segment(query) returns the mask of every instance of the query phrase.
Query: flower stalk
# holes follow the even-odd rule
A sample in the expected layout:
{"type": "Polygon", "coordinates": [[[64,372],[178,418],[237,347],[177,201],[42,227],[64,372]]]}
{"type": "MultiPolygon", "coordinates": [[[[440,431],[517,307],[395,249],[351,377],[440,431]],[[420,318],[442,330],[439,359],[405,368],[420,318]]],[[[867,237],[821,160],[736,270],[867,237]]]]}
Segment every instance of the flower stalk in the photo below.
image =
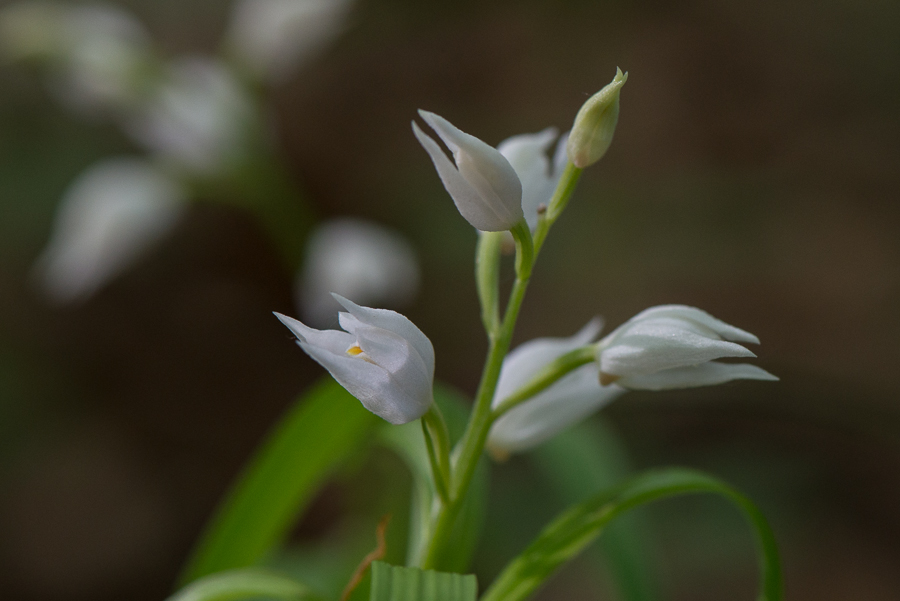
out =
{"type": "MultiPolygon", "coordinates": [[[[417,563],[422,569],[434,569],[439,567],[442,552],[450,539],[450,535],[467,493],[478,462],[482,457],[491,426],[496,418],[491,408],[503,361],[508,352],[518,316],[538,253],[554,219],[540,219],[534,238],[523,219],[511,230],[517,245],[516,276],[499,329],[496,336],[489,335],[489,347],[484,369],[467,429],[451,454],[451,484],[448,502],[440,502],[436,504],[432,519],[431,538],[423,548],[422,554],[417,563]]],[[[581,171],[567,163],[550,203],[564,207],[575,188],[581,171]]],[[[483,283],[479,281],[479,297],[482,302],[482,314],[492,309],[484,301],[492,302],[498,293],[480,290],[483,283]]],[[[478,257],[485,258],[487,243],[483,242],[478,257]]],[[[491,286],[496,286],[486,277],[484,283],[491,286]]],[[[556,218],[562,209],[556,211],[556,218]]]]}

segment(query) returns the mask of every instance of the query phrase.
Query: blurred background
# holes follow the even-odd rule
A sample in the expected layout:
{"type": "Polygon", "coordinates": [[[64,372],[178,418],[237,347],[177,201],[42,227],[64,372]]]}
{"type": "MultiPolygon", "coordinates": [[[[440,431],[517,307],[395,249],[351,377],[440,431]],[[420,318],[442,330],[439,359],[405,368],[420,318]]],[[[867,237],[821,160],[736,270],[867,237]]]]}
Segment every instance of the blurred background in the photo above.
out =
{"type": "MultiPolygon", "coordinates": [[[[434,341],[438,378],[472,395],[486,348],[472,277],[475,231],[459,216],[408,125],[418,107],[433,111],[493,145],[514,134],[569,126],[582,101],[611,80],[617,66],[629,72],[615,141],[603,161],[585,172],[575,197],[548,240],[523,309],[516,341],[571,334],[597,314],[612,328],[648,306],[667,303],[695,305],[760,337],[758,365],[781,377],[780,384],[751,382],[665,393],[631,392],[602,412],[639,469],[680,464],[708,470],[748,493],[772,521],[783,552],[788,600],[900,599],[900,204],[900,4],[883,0],[717,0],[424,2],[358,0],[349,7],[342,29],[309,60],[262,92],[267,128],[284,177],[300,195],[279,197],[286,215],[302,204],[306,220],[359,216],[401,232],[415,251],[422,269],[418,296],[403,311],[434,341]]],[[[80,302],[56,303],[36,286],[35,264],[50,238],[59,201],[79,175],[103,158],[144,153],[115,121],[65,106],[39,70],[7,60],[0,69],[0,586],[7,601],[164,599],[204,522],[248,456],[291,402],[322,375],[270,312],[295,314],[294,265],[284,259],[285,237],[215,186],[197,187],[178,222],[122,272],[80,302]]],[[[645,511],[653,540],[649,570],[665,600],[753,599],[756,575],[751,540],[738,516],[716,499],[666,502],[645,511]]],[[[557,510],[526,455],[495,468],[490,525],[476,566],[484,584],[557,510]]],[[[227,1],[132,0],[115,4],[140,20],[162,58],[216,52],[232,18],[227,1]]],[[[335,482],[312,508],[294,535],[298,542],[327,540],[329,527],[358,502],[348,483],[335,482]]],[[[605,575],[577,562],[542,592],[539,599],[615,598],[605,575]]],[[[297,246],[308,233],[298,226],[297,246]]]]}

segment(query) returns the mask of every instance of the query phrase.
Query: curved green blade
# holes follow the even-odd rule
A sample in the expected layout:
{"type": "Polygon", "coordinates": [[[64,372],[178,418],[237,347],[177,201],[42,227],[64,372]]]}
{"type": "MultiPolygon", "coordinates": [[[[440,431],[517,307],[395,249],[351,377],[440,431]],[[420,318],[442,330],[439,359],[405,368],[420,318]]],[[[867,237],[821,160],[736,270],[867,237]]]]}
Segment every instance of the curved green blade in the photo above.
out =
{"type": "Polygon", "coordinates": [[[712,493],[724,496],[739,508],[754,528],[760,553],[761,581],[760,601],[781,601],[783,585],[781,569],[774,535],[764,517],[751,501],[726,484],[701,472],[687,469],[673,468],[664,470],[646,472],[615,488],[595,496],[563,513],[547,527],[525,551],[508,565],[482,597],[482,601],[517,601],[525,599],[541,586],[561,565],[576,555],[597,537],[613,518],[642,504],[667,497],[691,493],[712,493]]]}
{"type": "Polygon", "coordinates": [[[188,585],[170,597],[166,601],[234,601],[263,598],[281,601],[310,601],[317,599],[306,586],[294,580],[270,571],[252,568],[224,572],[204,577],[188,585]]]}
{"type": "Polygon", "coordinates": [[[182,576],[182,582],[189,582],[206,575],[225,570],[252,566],[264,558],[272,548],[280,543],[328,476],[339,464],[369,442],[369,434],[378,419],[329,376],[324,381],[299,398],[250,461],[212,519],[189,560],[182,576]]]}

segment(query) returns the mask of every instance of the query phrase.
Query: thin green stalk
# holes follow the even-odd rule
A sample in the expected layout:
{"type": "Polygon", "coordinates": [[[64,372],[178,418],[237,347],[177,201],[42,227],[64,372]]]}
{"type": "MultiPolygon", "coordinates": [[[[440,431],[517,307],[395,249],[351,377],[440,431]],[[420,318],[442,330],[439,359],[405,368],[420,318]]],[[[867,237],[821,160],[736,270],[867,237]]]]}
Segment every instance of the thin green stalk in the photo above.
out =
{"type": "Polygon", "coordinates": [[[437,405],[433,402],[428,412],[422,417],[421,422],[436,490],[442,502],[447,503],[449,498],[451,472],[450,467],[450,441],[449,432],[445,421],[437,405]]]}
{"type": "Polygon", "coordinates": [[[545,366],[535,377],[504,400],[492,411],[492,421],[496,419],[517,405],[529,399],[545,389],[575,369],[589,363],[594,360],[594,345],[588,345],[576,349],[559,357],[545,366]]]}
{"type": "Polygon", "coordinates": [[[496,388],[503,360],[508,352],[516,322],[539,250],[547,233],[574,190],[581,170],[568,163],[550,203],[547,218],[541,220],[533,238],[524,220],[511,230],[517,246],[516,277],[499,330],[495,333],[488,329],[489,348],[483,373],[468,426],[462,438],[454,449],[451,461],[451,486],[449,502],[436,504],[432,522],[431,537],[418,563],[424,569],[438,569],[441,554],[448,541],[472,479],[478,462],[482,455],[491,425],[495,419],[491,410],[491,404],[496,388]]]}

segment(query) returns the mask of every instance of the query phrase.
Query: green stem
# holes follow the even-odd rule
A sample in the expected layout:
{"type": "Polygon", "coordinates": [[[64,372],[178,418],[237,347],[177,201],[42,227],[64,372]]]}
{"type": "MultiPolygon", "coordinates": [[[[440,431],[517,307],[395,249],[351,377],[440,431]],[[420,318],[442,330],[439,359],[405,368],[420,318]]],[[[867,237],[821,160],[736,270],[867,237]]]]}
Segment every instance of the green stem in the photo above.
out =
{"type": "Polygon", "coordinates": [[[581,171],[569,163],[563,173],[551,200],[546,218],[541,220],[533,238],[524,219],[511,230],[517,246],[516,267],[516,277],[499,330],[488,329],[489,348],[481,380],[468,426],[463,436],[454,449],[451,459],[451,485],[448,503],[440,502],[436,504],[432,519],[431,538],[423,548],[423,553],[418,562],[419,566],[425,569],[439,568],[442,552],[450,540],[456,520],[464,501],[478,462],[482,456],[490,428],[495,418],[491,410],[491,406],[503,361],[509,349],[514,329],[537,255],[550,227],[566,204],[574,189],[581,171]]]}
{"type": "Polygon", "coordinates": [[[482,312],[482,321],[486,331],[492,339],[496,337],[500,326],[499,307],[499,278],[501,249],[505,234],[501,232],[479,232],[476,250],[476,284],[482,312]]]}

